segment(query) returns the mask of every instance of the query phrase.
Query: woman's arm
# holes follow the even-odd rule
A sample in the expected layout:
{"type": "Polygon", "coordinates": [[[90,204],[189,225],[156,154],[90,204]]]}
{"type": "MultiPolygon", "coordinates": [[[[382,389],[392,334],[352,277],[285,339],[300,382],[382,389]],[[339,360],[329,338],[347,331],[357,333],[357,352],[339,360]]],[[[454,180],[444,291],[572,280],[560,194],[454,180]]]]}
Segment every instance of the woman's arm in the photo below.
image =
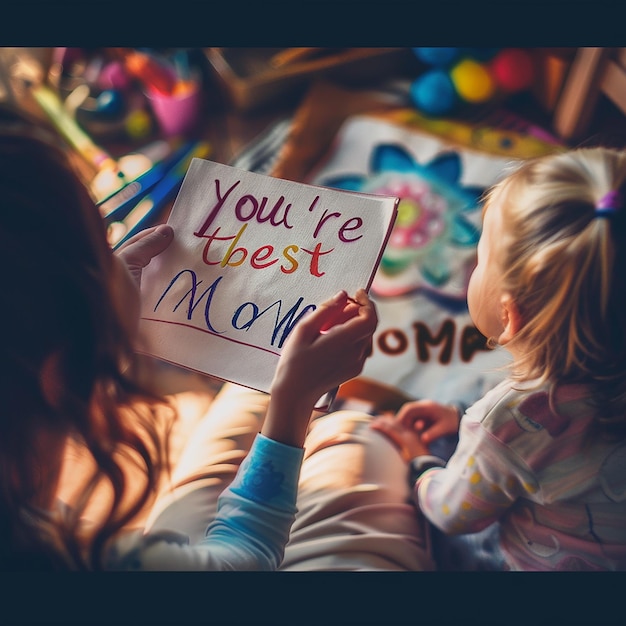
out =
{"type": "Polygon", "coordinates": [[[353,301],[343,291],[308,315],[295,327],[286,343],[275,374],[267,415],[261,430],[231,485],[220,495],[216,519],[207,521],[206,537],[198,544],[189,546],[163,535],[163,531],[155,531],[141,537],[136,536],[120,541],[109,563],[110,568],[193,570],[273,570],[280,564],[294,518],[299,473],[304,452],[302,446],[316,401],[328,390],[359,374],[367,357],[371,354],[373,334],[377,324],[376,309],[364,290],[360,290],[353,301]]]}
{"type": "Polygon", "coordinates": [[[268,437],[289,445],[302,447],[310,417],[317,400],[327,392],[359,374],[372,351],[372,337],[378,322],[375,306],[364,290],[360,290],[353,301],[343,290],[300,322],[292,332],[281,355],[271,388],[271,399],[267,415],[261,432],[268,437]]]}

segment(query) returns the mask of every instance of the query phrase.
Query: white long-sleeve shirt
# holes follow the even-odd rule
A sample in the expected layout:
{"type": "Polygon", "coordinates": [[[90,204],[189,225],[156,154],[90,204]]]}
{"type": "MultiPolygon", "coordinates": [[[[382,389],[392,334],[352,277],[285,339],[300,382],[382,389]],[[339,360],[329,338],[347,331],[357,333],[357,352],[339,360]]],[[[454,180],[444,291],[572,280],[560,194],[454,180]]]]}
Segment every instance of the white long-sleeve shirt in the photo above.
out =
{"type": "Polygon", "coordinates": [[[109,550],[105,567],[110,570],[169,570],[180,571],[203,570],[276,570],[281,562],[291,527],[295,518],[297,487],[304,450],[276,442],[259,434],[231,485],[220,495],[216,520],[208,520],[205,538],[197,544],[189,545],[187,535],[171,531],[131,532],[119,537],[109,550]]]}
{"type": "Polygon", "coordinates": [[[589,404],[588,391],[581,385],[560,386],[551,402],[548,387],[523,391],[515,390],[513,382],[505,380],[467,410],[461,421],[458,447],[444,468],[432,468],[423,473],[415,485],[414,496],[419,507],[433,524],[447,534],[475,533],[495,522],[500,524],[500,546],[509,567],[514,570],[626,570],[626,442],[600,439],[589,442],[587,434],[595,409],[589,404]]]}

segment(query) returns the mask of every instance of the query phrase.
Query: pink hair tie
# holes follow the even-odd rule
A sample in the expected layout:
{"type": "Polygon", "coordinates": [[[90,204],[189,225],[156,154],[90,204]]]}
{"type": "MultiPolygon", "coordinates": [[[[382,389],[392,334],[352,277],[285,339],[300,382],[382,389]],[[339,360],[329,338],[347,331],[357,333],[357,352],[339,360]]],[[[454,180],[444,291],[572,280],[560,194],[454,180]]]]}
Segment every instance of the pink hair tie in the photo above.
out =
{"type": "Polygon", "coordinates": [[[621,193],[617,190],[613,190],[604,195],[597,203],[595,206],[595,213],[597,217],[608,217],[614,213],[623,206],[623,201],[621,193]]]}

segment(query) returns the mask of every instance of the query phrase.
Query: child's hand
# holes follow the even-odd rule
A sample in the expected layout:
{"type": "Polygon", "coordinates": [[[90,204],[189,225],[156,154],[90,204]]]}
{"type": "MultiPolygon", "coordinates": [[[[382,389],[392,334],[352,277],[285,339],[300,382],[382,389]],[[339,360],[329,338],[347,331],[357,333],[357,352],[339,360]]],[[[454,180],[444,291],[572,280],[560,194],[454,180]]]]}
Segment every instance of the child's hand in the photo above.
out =
{"type": "Polygon", "coordinates": [[[421,441],[427,445],[431,443],[436,439],[448,435],[458,434],[459,414],[457,408],[451,405],[446,405],[425,399],[406,403],[400,409],[397,414],[397,419],[407,427],[420,433],[421,441]]]}
{"type": "Polygon", "coordinates": [[[371,428],[380,432],[387,436],[391,442],[397,446],[404,460],[408,462],[415,457],[429,454],[430,452],[428,448],[420,437],[420,433],[410,426],[404,423],[398,414],[394,415],[384,414],[373,419],[371,423],[371,428]]]}

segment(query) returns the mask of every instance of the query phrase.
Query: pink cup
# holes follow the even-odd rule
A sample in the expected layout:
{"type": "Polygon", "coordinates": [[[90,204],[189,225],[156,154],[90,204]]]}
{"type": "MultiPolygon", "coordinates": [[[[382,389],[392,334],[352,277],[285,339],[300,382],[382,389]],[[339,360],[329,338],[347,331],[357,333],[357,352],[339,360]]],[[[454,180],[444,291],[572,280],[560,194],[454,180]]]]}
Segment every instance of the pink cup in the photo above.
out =
{"type": "Polygon", "coordinates": [[[189,90],[176,94],[167,94],[151,89],[146,94],[158,124],[163,134],[168,137],[188,134],[195,126],[198,120],[202,93],[198,83],[194,82],[189,85],[189,90]]]}

